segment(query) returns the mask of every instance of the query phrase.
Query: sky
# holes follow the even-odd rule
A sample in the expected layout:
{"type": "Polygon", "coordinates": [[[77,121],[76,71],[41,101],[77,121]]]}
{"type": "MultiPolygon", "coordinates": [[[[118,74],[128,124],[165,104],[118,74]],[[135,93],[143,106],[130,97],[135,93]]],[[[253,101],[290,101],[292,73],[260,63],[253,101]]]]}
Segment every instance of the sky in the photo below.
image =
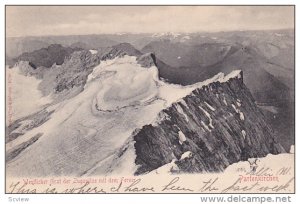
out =
{"type": "Polygon", "coordinates": [[[6,37],[34,36],[55,35],[75,35],[96,34],[129,32],[134,33],[180,32],[211,32],[241,30],[260,30],[279,29],[294,28],[294,7],[290,6],[6,6],[6,37]]]}

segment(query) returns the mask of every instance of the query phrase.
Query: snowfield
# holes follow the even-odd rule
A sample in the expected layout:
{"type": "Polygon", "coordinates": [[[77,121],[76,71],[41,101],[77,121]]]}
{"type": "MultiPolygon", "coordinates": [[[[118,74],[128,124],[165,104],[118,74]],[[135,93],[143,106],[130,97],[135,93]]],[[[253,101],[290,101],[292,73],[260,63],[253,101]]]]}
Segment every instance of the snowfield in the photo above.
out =
{"type": "Polygon", "coordinates": [[[96,50],[90,50],[88,51],[92,54],[97,54],[99,52],[96,50]]]}
{"type": "Polygon", "coordinates": [[[38,86],[41,81],[32,76],[25,76],[20,73],[19,67],[15,67],[11,68],[6,68],[6,76],[10,77],[10,84],[7,78],[6,94],[7,92],[7,100],[10,96],[12,100],[11,106],[7,106],[7,111],[11,111],[12,115],[12,122],[18,119],[29,115],[41,109],[46,105],[52,102],[51,96],[43,97],[41,92],[38,90],[38,86]]]}

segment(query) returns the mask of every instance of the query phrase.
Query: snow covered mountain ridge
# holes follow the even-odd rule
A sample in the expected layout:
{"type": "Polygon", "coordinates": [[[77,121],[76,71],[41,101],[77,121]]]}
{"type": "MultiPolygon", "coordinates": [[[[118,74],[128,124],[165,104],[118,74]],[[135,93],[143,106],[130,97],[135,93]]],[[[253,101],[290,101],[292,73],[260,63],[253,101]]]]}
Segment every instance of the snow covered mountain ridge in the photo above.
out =
{"type": "Polygon", "coordinates": [[[242,161],[255,157],[263,157],[270,153],[274,155],[285,151],[273,135],[273,131],[266,122],[264,116],[256,105],[254,100],[250,92],[243,82],[242,72],[236,70],[230,74],[221,80],[216,80],[200,88],[195,89],[189,94],[159,113],[158,122],[155,124],[145,125],[142,129],[138,130],[134,136],[134,146],[136,151],[136,155],[135,163],[139,166],[135,174],[144,174],[172,162],[172,160],[176,167],[170,170],[174,173],[183,172],[187,173],[208,172],[217,172],[222,171],[228,166],[235,162],[242,161]]]}
{"type": "MultiPolygon", "coordinates": [[[[48,105],[29,116],[20,118],[11,125],[7,137],[7,172],[12,175],[27,176],[72,175],[78,176],[87,175],[97,175],[117,173],[136,174],[143,174],[151,171],[175,160],[179,172],[223,171],[229,164],[252,157],[263,156],[269,153],[277,154],[284,151],[272,135],[272,131],[265,121],[264,117],[255,104],[250,92],[243,83],[243,73],[239,71],[234,71],[227,75],[220,73],[210,79],[188,86],[175,85],[165,82],[159,78],[159,73],[152,55],[129,56],[114,48],[100,58],[100,54],[87,51],[74,52],[63,64],[64,69],[71,67],[76,74],[83,72],[86,77],[79,80],[82,89],[77,95],[48,105]],[[147,66],[141,66],[146,62],[147,66]]],[[[78,78],[67,75],[59,80],[59,87],[65,87],[64,83],[77,83],[78,78]]],[[[68,89],[62,89],[64,94],[72,90],[73,85],[68,85],[68,89]]]]}

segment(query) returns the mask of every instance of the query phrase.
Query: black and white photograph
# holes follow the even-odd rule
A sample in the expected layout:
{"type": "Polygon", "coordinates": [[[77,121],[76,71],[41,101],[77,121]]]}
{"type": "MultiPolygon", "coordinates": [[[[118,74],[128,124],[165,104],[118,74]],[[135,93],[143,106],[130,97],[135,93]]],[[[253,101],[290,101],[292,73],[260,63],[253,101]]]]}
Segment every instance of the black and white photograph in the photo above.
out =
{"type": "Polygon", "coordinates": [[[295,5],[86,5],[5,5],[5,191],[10,194],[29,193],[152,193],[224,193],[293,194],[295,190],[295,5]]]}

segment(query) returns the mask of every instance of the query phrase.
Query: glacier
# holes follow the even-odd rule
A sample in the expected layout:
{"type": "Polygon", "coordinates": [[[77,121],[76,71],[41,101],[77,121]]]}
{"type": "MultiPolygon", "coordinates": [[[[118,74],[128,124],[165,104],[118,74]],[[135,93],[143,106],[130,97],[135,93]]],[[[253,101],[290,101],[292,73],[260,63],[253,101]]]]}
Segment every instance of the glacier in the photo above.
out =
{"type": "MultiPolygon", "coordinates": [[[[82,92],[75,96],[55,104],[50,104],[45,108],[48,112],[53,111],[49,119],[41,125],[28,131],[24,134],[6,144],[6,151],[13,151],[37,135],[41,135],[38,140],[25,149],[7,164],[7,173],[12,175],[25,176],[34,176],[69,175],[78,176],[94,174],[116,173],[128,169],[127,174],[132,174],[136,171],[135,160],[135,151],[130,139],[135,130],[140,129],[145,125],[159,123],[159,112],[188,95],[194,90],[215,82],[225,83],[232,78],[241,78],[239,69],[227,75],[220,73],[209,79],[192,85],[184,86],[168,83],[158,78],[158,69],[154,66],[146,68],[137,63],[136,57],[126,55],[103,61],[93,69],[92,73],[88,75],[87,81],[82,92]]],[[[11,73],[15,75],[17,69],[13,68],[11,73]]],[[[213,109],[210,105],[206,104],[209,108],[213,109]]],[[[34,93],[40,98],[40,94],[34,93]]],[[[213,128],[211,121],[209,125],[213,128]]],[[[36,88],[38,82],[34,84],[36,88]]],[[[20,97],[15,100],[20,101],[20,97]]]]}

